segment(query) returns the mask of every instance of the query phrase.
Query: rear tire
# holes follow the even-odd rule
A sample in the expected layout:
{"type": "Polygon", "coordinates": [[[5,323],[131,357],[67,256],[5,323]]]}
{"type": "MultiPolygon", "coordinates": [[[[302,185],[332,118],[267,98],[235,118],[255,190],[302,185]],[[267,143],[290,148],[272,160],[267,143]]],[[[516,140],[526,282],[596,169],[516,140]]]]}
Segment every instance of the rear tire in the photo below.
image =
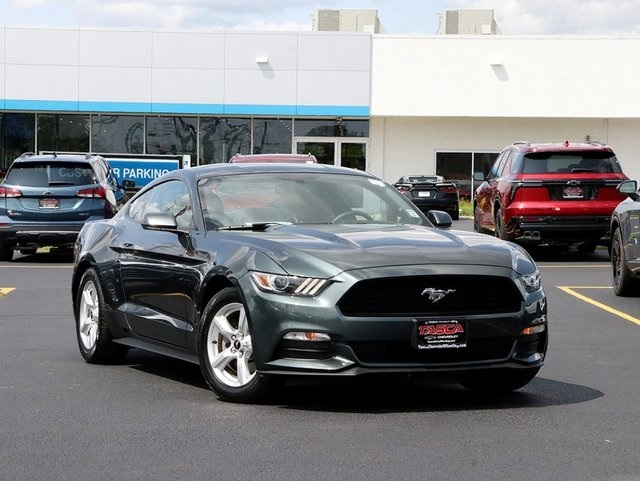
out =
{"type": "Polygon", "coordinates": [[[487,371],[471,372],[460,384],[473,391],[489,394],[504,394],[521,388],[533,380],[541,368],[539,366],[534,368],[508,369],[509,368],[491,370],[487,371]]]}
{"type": "Polygon", "coordinates": [[[638,279],[634,278],[626,264],[626,259],[621,231],[620,227],[616,227],[612,237],[611,248],[612,282],[615,294],[618,296],[631,296],[637,293],[638,283],[638,279]]]}
{"type": "Polygon", "coordinates": [[[210,300],[203,313],[203,320],[199,337],[199,357],[202,374],[210,387],[222,400],[241,403],[262,403],[274,389],[276,380],[271,376],[259,373],[255,366],[249,321],[243,301],[237,289],[233,288],[225,288],[210,300]]]}
{"type": "Polygon", "coordinates": [[[105,314],[105,304],[98,276],[93,269],[88,269],[83,275],[80,282],[75,305],[76,330],[78,345],[82,356],[87,362],[97,364],[111,364],[121,361],[126,355],[129,348],[113,343],[113,338],[105,314]]]}
{"type": "Polygon", "coordinates": [[[495,229],[494,233],[497,238],[504,240],[509,240],[507,236],[505,231],[504,222],[502,216],[501,209],[497,209],[495,215],[495,229]]]}

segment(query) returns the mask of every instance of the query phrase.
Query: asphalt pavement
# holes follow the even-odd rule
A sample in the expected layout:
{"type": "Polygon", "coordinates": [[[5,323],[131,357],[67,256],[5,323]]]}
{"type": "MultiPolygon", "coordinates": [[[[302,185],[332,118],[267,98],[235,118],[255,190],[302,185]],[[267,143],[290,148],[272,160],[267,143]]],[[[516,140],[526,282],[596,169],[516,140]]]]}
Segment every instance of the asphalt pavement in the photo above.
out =
{"type": "MultiPolygon", "coordinates": [[[[18,257],[12,262],[0,265],[0,481],[184,480],[390,480],[640,481],[640,298],[617,298],[611,289],[609,258],[605,249],[591,254],[541,252],[536,254],[549,302],[550,342],[547,360],[538,377],[522,390],[505,396],[479,396],[456,386],[429,379],[360,379],[347,382],[296,382],[286,387],[276,401],[265,405],[240,405],[221,402],[208,390],[197,366],[133,350],[124,362],[113,367],[85,364],[77,349],[70,295],[71,263],[68,257],[45,254],[18,257]]],[[[454,221],[455,228],[471,230],[470,220],[454,221]]]]}

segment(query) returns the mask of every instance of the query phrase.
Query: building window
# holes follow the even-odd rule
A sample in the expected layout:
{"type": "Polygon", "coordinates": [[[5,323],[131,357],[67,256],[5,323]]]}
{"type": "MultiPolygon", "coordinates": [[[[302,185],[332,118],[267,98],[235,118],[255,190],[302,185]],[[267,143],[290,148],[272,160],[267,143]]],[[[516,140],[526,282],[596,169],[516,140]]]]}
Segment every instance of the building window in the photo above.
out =
{"type": "Polygon", "coordinates": [[[11,113],[0,113],[0,169],[4,170],[8,168],[13,160],[25,152],[31,152],[35,151],[35,114],[11,113]]]}
{"type": "Polygon", "coordinates": [[[183,155],[187,154],[191,156],[192,162],[195,165],[197,157],[197,136],[198,126],[197,117],[193,117],[167,116],[168,117],[146,117],[146,154],[166,154],[183,155]]]}
{"type": "Polygon", "coordinates": [[[296,136],[319,137],[369,137],[369,120],[363,120],[326,119],[298,119],[294,121],[296,136]]]}
{"type": "Polygon", "coordinates": [[[235,118],[200,118],[199,164],[221,163],[228,162],[231,157],[236,153],[247,154],[251,154],[251,119],[235,118]]]}
{"type": "Polygon", "coordinates": [[[101,153],[121,153],[142,154],[144,151],[144,116],[116,115],[91,115],[91,151],[101,153]]]}
{"type": "Polygon", "coordinates": [[[473,172],[482,172],[486,175],[492,164],[499,154],[496,152],[436,152],[436,174],[441,175],[447,179],[455,182],[459,187],[461,197],[470,199],[473,195],[473,192],[480,182],[473,180],[473,172]]]}
{"type": "Polygon", "coordinates": [[[37,147],[39,151],[70,152],[89,152],[90,147],[89,142],[90,120],[89,115],[75,114],[38,114],[37,141],[37,147]]]}
{"type": "Polygon", "coordinates": [[[253,144],[253,153],[259,154],[272,153],[292,153],[293,134],[292,129],[292,119],[260,119],[256,118],[254,121],[253,144]]]}

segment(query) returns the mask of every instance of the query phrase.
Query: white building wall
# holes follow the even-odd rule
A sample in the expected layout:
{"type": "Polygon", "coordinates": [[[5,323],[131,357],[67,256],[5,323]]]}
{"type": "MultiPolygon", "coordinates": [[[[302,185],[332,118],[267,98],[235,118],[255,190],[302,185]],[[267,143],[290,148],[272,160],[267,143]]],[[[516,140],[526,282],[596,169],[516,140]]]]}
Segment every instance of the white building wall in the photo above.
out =
{"type": "Polygon", "coordinates": [[[138,113],[164,113],[207,114],[368,116],[370,97],[371,35],[363,33],[315,32],[215,32],[80,28],[26,28],[2,26],[0,30],[3,45],[0,65],[3,85],[0,94],[0,106],[10,110],[45,111],[110,111],[138,113]]]}
{"type": "Polygon", "coordinates": [[[505,146],[517,140],[536,142],[586,141],[587,137],[609,143],[617,154],[628,177],[640,179],[640,79],[640,38],[548,37],[461,37],[447,36],[413,37],[373,36],[370,160],[370,171],[393,183],[400,175],[435,172],[435,155],[437,151],[460,152],[498,152],[505,146]]]}
{"type": "Polygon", "coordinates": [[[543,117],[586,118],[638,117],[640,100],[640,38],[461,36],[402,37],[373,36],[372,116],[457,117],[543,117]]]}
{"type": "Polygon", "coordinates": [[[600,140],[611,145],[619,158],[624,171],[630,177],[640,179],[640,120],[566,119],[549,118],[537,119],[465,118],[441,118],[377,117],[372,120],[369,170],[389,182],[395,182],[401,175],[432,173],[436,172],[436,152],[499,152],[506,146],[518,140],[527,140],[531,142],[561,142],[567,139],[573,142],[584,142],[587,136],[592,140],[600,140]]]}

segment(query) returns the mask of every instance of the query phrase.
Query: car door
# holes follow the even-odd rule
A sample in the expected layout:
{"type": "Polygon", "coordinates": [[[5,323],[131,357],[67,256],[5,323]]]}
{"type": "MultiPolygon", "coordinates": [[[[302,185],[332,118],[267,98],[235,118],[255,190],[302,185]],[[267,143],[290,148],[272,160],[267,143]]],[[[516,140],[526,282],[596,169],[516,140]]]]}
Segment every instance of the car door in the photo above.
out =
{"type": "Polygon", "coordinates": [[[193,327],[195,310],[194,297],[201,277],[197,268],[200,263],[194,256],[190,241],[195,233],[193,222],[192,201],[187,185],[178,180],[171,180],[158,185],[137,198],[131,205],[125,216],[126,222],[125,227],[118,237],[118,245],[113,246],[119,253],[120,274],[126,301],[124,308],[127,319],[133,331],[140,336],[182,347],[187,346],[186,333],[193,327]],[[148,229],[143,226],[144,217],[150,213],[171,213],[176,217],[177,231],[148,229]]]}
{"type": "Polygon", "coordinates": [[[494,206],[495,200],[498,195],[498,185],[505,165],[509,156],[509,151],[503,151],[498,157],[492,166],[484,182],[479,187],[476,193],[476,200],[477,212],[479,215],[479,224],[482,229],[488,229],[493,230],[495,226],[494,213],[494,206]]]}

